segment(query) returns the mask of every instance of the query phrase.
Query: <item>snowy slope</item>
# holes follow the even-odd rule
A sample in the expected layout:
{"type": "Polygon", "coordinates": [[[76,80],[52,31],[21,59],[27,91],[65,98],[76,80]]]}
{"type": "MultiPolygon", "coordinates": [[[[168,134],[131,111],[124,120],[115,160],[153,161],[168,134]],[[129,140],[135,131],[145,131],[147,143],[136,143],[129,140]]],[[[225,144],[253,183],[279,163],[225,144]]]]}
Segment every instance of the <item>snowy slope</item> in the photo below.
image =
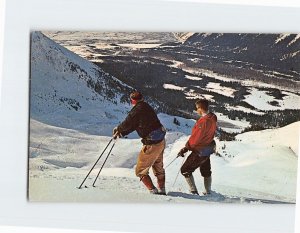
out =
{"type": "Polygon", "coordinates": [[[120,99],[124,96],[128,98],[128,93],[131,88],[103,71],[92,63],[82,58],[70,51],[52,41],[39,32],[32,32],[31,57],[31,72],[30,101],[31,105],[30,113],[32,118],[46,123],[52,125],[79,130],[96,134],[110,134],[111,130],[105,132],[105,128],[100,128],[99,122],[110,124],[119,121],[129,109],[129,105],[125,103],[120,104],[120,99]],[[108,123],[106,119],[110,119],[108,123]]]}
{"type": "Polygon", "coordinates": [[[271,194],[278,196],[278,199],[285,198],[295,201],[296,187],[298,151],[299,145],[298,146],[300,122],[297,122],[282,128],[270,130],[244,133],[237,136],[237,141],[223,143],[225,142],[219,142],[219,152],[225,159],[224,166],[220,169],[216,169],[216,176],[222,178],[226,176],[230,177],[221,184],[234,187],[239,186],[239,188],[243,188],[263,193],[266,195],[271,194]]]}
{"type": "Polygon", "coordinates": [[[266,91],[259,90],[255,88],[249,88],[250,95],[246,95],[244,101],[248,103],[256,108],[260,110],[274,110],[295,109],[299,109],[300,107],[300,96],[290,92],[285,91],[281,92],[285,95],[282,100],[276,100],[274,97],[267,94],[266,91]],[[278,106],[274,106],[269,103],[275,100],[278,104],[278,106]]]}
{"type": "MultiPolygon", "coordinates": [[[[170,166],[166,170],[167,178],[166,182],[169,196],[165,197],[149,195],[134,174],[134,167],[137,155],[142,145],[139,139],[119,139],[100,176],[95,188],[83,189],[77,189],[87,173],[109,140],[107,136],[94,136],[71,130],[49,126],[32,120],[32,124],[36,130],[32,134],[30,151],[31,157],[29,161],[30,169],[29,175],[30,201],[78,201],[87,202],[91,201],[152,202],[189,202],[202,201],[206,202],[273,203],[295,202],[297,165],[297,157],[293,150],[297,149],[296,139],[299,135],[299,122],[280,129],[245,133],[238,136],[238,140],[230,142],[218,142],[218,150],[222,157],[213,155],[211,158],[213,175],[213,189],[215,193],[209,197],[196,197],[188,194],[188,188],[183,177],[179,175],[175,180],[184,158],[179,158],[170,166]],[[286,134],[295,139],[290,141],[286,134]]],[[[182,133],[179,126],[173,127],[171,121],[166,122],[167,116],[159,116],[169,129],[167,136],[167,146],[164,156],[164,165],[169,164],[184,145],[188,137],[188,133],[182,133]]],[[[90,187],[106,155],[106,153],[85,184],[90,187]]],[[[195,175],[196,182],[199,189],[203,189],[201,176],[196,170],[195,175]]],[[[193,123],[187,120],[186,124],[193,123]]]]}

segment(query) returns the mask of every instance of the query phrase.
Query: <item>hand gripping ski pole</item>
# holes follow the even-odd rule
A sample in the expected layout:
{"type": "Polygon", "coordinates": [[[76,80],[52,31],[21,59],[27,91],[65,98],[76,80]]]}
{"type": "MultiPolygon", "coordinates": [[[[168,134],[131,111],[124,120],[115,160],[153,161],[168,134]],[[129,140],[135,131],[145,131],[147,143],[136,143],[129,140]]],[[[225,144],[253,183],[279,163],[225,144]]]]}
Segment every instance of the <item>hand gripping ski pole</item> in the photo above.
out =
{"type": "MultiPolygon", "coordinates": [[[[184,158],[179,169],[174,182],[172,186],[173,188],[176,182],[182,166],[186,159],[187,158],[184,158]]],[[[181,156],[183,155],[179,154],[165,167],[165,169],[171,165],[178,157],[183,157],[181,156]]]]}
{"type": "Polygon", "coordinates": [[[92,186],[95,187],[95,184],[99,176],[101,171],[102,171],[102,169],[104,166],[109,156],[110,155],[113,148],[115,146],[116,140],[115,140],[108,154],[107,155],[107,156],[102,165],[94,181],[92,186]]]}
{"type": "Polygon", "coordinates": [[[90,170],[82,182],[78,188],[79,189],[83,188],[82,187],[82,186],[90,174],[91,172],[94,168],[104,153],[114,138],[115,137],[112,137],[109,142],[104,149],[99,157],[90,170]]]}

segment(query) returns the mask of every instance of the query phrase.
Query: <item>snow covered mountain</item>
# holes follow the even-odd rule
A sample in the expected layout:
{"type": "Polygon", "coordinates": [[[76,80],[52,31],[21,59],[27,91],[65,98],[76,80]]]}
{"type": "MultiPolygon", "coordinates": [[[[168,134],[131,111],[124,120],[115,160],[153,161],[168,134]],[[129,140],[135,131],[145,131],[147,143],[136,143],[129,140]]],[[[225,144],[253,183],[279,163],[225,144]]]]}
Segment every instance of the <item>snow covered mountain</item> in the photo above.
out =
{"type": "Polygon", "coordinates": [[[32,32],[31,55],[31,61],[30,114],[32,118],[51,125],[80,130],[91,133],[98,134],[108,134],[104,128],[99,128],[101,124],[97,124],[100,122],[114,123],[119,121],[129,109],[128,96],[132,88],[128,86],[88,61],[52,41],[39,32],[32,32]],[[110,118],[110,122],[106,121],[110,118]]]}
{"type": "Polygon", "coordinates": [[[241,34],[175,33],[132,33],[78,32],[44,32],[52,39],[95,64],[100,68],[128,85],[136,88],[155,101],[158,110],[168,114],[189,118],[194,117],[192,113],[195,99],[203,97],[209,99],[211,103],[211,110],[218,113],[220,117],[220,126],[228,131],[228,123],[243,123],[243,127],[239,127],[238,132],[242,131],[245,127],[254,127],[254,129],[265,129],[288,125],[299,120],[300,96],[299,91],[300,75],[298,71],[299,48],[300,44],[299,35],[291,34],[241,34]]]}
{"type": "MultiPolygon", "coordinates": [[[[111,124],[117,124],[125,115],[130,109],[129,100],[129,94],[132,92],[133,88],[101,69],[100,67],[72,52],[51,40],[40,32],[33,32],[31,43],[31,72],[30,101],[31,105],[30,112],[32,118],[52,125],[80,130],[96,134],[111,134],[111,131],[105,131],[112,128],[111,124]],[[101,127],[103,122],[107,122],[107,127],[101,127]],[[109,123],[106,119],[110,119],[109,123]]],[[[156,109],[162,104],[154,98],[146,96],[145,99],[156,109]]]]}
{"type": "Polygon", "coordinates": [[[261,66],[261,68],[266,67],[276,70],[280,70],[283,72],[289,71],[291,75],[297,73],[299,76],[300,70],[300,35],[298,34],[242,34],[226,33],[224,34],[220,33],[196,33],[185,41],[185,44],[191,46],[201,49],[202,53],[211,56],[217,57],[221,60],[234,61],[238,61],[241,63],[252,63],[252,65],[261,66]]]}
{"type": "Polygon", "coordinates": [[[184,42],[188,40],[189,38],[190,37],[194,35],[194,33],[190,32],[177,32],[179,33],[174,33],[174,35],[177,39],[179,41],[183,43],[184,42]]]}

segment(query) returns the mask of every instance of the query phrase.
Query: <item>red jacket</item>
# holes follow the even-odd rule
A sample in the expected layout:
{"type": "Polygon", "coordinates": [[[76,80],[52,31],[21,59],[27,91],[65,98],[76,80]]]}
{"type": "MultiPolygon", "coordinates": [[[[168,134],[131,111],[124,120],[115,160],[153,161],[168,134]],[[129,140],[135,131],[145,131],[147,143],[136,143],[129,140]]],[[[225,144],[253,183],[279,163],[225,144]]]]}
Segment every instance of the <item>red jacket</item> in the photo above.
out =
{"type": "Polygon", "coordinates": [[[186,148],[190,150],[199,152],[201,149],[207,146],[213,141],[215,133],[217,126],[217,119],[216,115],[212,113],[208,113],[208,114],[200,118],[195,124],[192,130],[191,136],[186,144],[186,148]]]}

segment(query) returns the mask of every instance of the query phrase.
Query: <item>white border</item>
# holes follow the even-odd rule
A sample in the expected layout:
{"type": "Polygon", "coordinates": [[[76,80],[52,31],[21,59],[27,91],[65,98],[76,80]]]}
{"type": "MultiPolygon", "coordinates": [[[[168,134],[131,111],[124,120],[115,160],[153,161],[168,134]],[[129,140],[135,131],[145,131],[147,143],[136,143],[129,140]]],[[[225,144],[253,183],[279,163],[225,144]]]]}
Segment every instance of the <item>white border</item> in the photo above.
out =
{"type": "MultiPolygon", "coordinates": [[[[184,2],[202,3],[213,3],[222,4],[237,5],[256,6],[270,6],[289,7],[300,7],[300,3],[299,0],[284,0],[286,1],[278,0],[184,0],[184,2]]],[[[165,0],[163,1],[179,2],[183,2],[182,0],[165,0]]]]}
{"type": "MultiPolygon", "coordinates": [[[[4,33],[5,15],[5,2],[4,0],[0,0],[0,78],[1,76],[2,75],[3,59],[3,52],[2,54],[4,43],[4,33]]],[[[0,79],[0,105],[1,103],[1,94],[2,78],[1,78],[0,79]]]]}
{"type": "MultiPolygon", "coordinates": [[[[293,232],[294,228],[295,210],[295,205],[243,205],[225,204],[191,205],[166,205],[158,204],[154,205],[126,204],[122,205],[112,204],[66,204],[28,203],[26,199],[27,175],[28,112],[29,68],[29,30],[68,30],[136,31],[187,31],[210,32],[251,32],[280,33],[284,32],[299,33],[300,8],[250,6],[200,3],[172,1],[106,0],[29,0],[25,1],[9,0],[6,4],[5,28],[3,56],[3,71],[0,83],[0,156],[0,224],[7,225],[43,227],[54,227],[76,229],[90,229],[106,231],[145,232],[215,232],[230,233],[237,232],[241,233],[256,232],[293,232]]],[[[299,190],[297,196],[299,201],[299,190]]]]}

